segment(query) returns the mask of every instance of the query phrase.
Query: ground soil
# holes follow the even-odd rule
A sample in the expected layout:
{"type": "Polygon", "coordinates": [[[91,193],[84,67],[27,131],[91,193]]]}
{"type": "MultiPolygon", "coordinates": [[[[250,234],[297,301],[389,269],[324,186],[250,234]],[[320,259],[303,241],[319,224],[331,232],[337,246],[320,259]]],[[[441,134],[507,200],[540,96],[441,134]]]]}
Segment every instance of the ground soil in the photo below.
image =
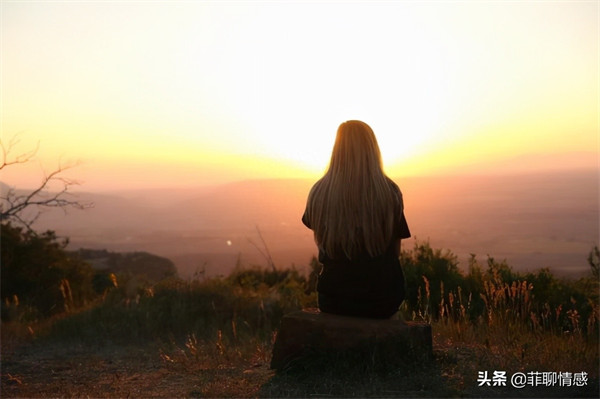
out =
{"type": "Polygon", "coordinates": [[[117,398],[140,397],[146,398],[155,397],[167,398],[178,397],[258,397],[260,388],[274,374],[265,363],[227,365],[227,361],[219,365],[207,365],[183,355],[167,354],[161,349],[153,346],[73,345],[62,343],[50,345],[31,344],[2,351],[1,393],[3,398],[16,397],[90,397],[97,398],[108,397],[117,398]]]}
{"type": "Polygon", "coordinates": [[[564,390],[539,388],[519,390],[513,388],[479,387],[476,382],[477,369],[472,367],[482,356],[480,349],[473,347],[452,348],[436,345],[433,362],[425,368],[410,369],[382,375],[372,374],[334,375],[315,364],[310,370],[294,374],[276,373],[269,368],[269,353],[259,351],[252,356],[241,356],[233,351],[220,353],[220,348],[196,346],[192,348],[144,343],[127,345],[95,342],[89,344],[60,342],[24,341],[15,342],[3,337],[1,367],[1,398],[65,397],[120,398],[226,397],[230,398],[251,397],[598,397],[598,380],[592,380],[585,388],[564,390]]]}

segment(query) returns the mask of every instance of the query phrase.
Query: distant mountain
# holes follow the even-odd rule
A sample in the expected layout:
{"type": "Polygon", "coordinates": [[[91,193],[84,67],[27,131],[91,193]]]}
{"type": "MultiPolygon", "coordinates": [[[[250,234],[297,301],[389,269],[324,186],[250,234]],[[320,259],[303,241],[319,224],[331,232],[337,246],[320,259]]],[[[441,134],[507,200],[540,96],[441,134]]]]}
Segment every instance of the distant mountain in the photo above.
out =
{"type": "Polygon", "coordinates": [[[105,271],[106,273],[123,274],[131,276],[135,276],[149,282],[157,282],[169,277],[177,276],[177,269],[171,260],[148,253],[144,252],[118,253],[105,250],[80,249],[74,252],[82,259],[91,264],[94,269],[105,271]]]}
{"type": "Polygon", "coordinates": [[[453,170],[453,174],[465,174],[492,175],[547,174],[575,172],[583,170],[596,170],[599,165],[600,159],[597,151],[574,151],[572,152],[542,153],[538,154],[523,154],[496,160],[487,160],[473,164],[465,164],[453,170]]]}
{"type": "MultiPolygon", "coordinates": [[[[51,229],[71,239],[71,248],[105,249],[124,252],[145,251],[172,259],[184,277],[200,270],[210,274],[226,273],[237,264],[264,264],[267,250],[278,265],[305,267],[316,252],[312,234],[300,221],[307,195],[314,181],[303,179],[245,181],[189,190],[142,190],[101,194],[79,193],[80,199],[94,201],[95,208],[84,211],[70,210],[66,216],[59,210],[50,211],[42,216],[35,227],[40,230],[51,229]]],[[[594,245],[598,245],[598,170],[582,169],[572,171],[498,175],[410,177],[395,179],[403,191],[407,218],[414,238],[428,240],[434,248],[448,248],[458,256],[463,267],[472,252],[483,262],[488,254],[498,259],[505,259],[518,270],[549,267],[558,274],[580,274],[588,271],[586,256],[594,245]]],[[[405,248],[412,245],[412,239],[402,243],[405,248]]]]}

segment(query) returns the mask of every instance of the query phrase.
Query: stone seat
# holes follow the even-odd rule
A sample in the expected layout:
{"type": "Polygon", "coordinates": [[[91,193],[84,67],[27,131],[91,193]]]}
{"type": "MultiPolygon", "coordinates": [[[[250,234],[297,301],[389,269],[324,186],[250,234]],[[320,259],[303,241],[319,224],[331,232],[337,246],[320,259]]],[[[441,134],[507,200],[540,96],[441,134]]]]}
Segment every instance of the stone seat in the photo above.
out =
{"type": "Polygon", "coordinates": [[[280,328],[277,334],[272,353],[271,369],[282,370],[293,364],[317,357],[328,360],[342,356],[351,357],[353,361],[362,360],[373,363],[380,367],[389,368],[415,359],[432,358],[432,339],[431,326],[425,323],[388,319],[372,319],[333,315],[310,308],[288,314],[282,318],[280,328]]]}

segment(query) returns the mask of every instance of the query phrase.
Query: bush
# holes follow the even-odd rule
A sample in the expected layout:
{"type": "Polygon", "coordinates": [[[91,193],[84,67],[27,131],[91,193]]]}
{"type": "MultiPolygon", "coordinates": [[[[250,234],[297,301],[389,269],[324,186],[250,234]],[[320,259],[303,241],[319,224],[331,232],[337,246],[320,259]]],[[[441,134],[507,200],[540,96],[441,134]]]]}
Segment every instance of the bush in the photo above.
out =
{"type": "Polygon", "coordinates": [[[15,317],[29,320],[48,317],[59,313],[71,311],[88,303],[95,295],[92,283],[93,273],[91,266],[75,256],[68,254],[65,250],[68,240],[59,241],[54,232],[50,231],[40,234],[4,223],[1,227],[1,262],[2,320],[8,320],[15,317]]]}

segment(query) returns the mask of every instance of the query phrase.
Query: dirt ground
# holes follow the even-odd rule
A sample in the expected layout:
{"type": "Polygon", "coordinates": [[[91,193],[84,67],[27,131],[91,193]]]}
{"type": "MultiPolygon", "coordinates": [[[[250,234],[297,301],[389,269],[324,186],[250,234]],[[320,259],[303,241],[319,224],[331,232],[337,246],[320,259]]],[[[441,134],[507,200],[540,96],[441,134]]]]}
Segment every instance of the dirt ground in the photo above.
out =
{"type": "Polygon", "coordinates": [[[16,343],[3,339],[2,345],[0,397],[5,398],[46,398],[50,397],[71,398],[165,398],[184,397],[188,398],[217,397],[237,398],[246,397],[549,397],[598,397],[598,380],[593,380],[584,389],[555,390],[532,389],[521,390],[477,387],[468,364],[469,359],[477,359],[479,354],[473,349],[457,348],[453,351],[438,347],[434,370],[420,371],[404,376],[398,373],[379,377],[371,375],[335,376],[320,370],[295,376],[277,374],[269,368],[270,354],[259,351],[250,357],[232,353],[219,354],[218,349],[198,346],[194,352],[184,346],[163,347],[146,343],[138,345],[117,345],[104,342],[85,345],[79,343],[71,345],[65,342],[41,343],[37,341],[16,343]]]}
{"type": "Polygon", "coordinates": [[[2,349],[1,394],[3,398],[52,397],[102,398],[155,397],[167,398],[178,397],[258,397],[260,387],[274,375],[266,363],[228,365],[226,361],[219,365],[209,364],[175,353],[166,354],[160,348],[104,345],[87,347],[80,345],[70,346],[66,344],[48,346],[28,345],[2,349]]]}

